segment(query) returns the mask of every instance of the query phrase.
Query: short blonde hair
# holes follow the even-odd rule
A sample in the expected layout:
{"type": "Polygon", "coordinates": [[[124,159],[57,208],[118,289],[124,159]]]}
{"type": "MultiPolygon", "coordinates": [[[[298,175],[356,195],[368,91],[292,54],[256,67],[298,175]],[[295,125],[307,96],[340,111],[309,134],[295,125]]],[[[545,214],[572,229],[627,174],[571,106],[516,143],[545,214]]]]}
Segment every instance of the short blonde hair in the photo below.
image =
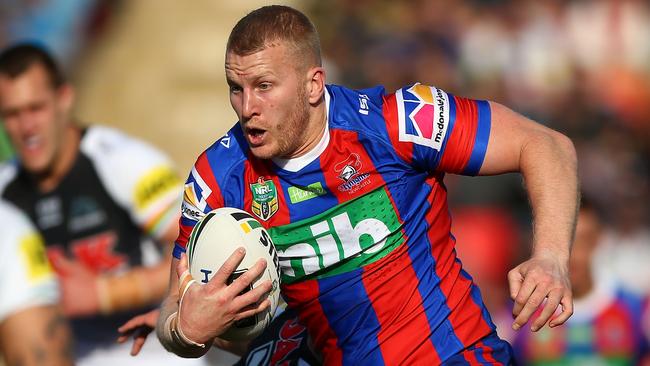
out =
{"type": "Polygon", "coordinates": [[[272,5],[259,8],[251,12],[238,21],[232,30],[228,40],[226,51],[241,55],[248,55],[259,51],[278,42],[287,42],[299,58],[307,67],[316,66],[322,66],[319,36],[313,24],[305,14],[291,7],[278,5],[272,5]]]}

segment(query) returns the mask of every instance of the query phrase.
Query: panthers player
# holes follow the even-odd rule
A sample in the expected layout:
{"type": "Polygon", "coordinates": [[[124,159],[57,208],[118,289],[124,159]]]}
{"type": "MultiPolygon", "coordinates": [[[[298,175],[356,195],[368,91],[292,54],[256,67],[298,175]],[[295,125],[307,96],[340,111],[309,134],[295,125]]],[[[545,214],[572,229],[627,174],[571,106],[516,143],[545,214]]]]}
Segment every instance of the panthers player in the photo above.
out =
{"type": "Polygon", "coordinates": [[[43,241],[24,214],[6,202],[0,201],[0,233],[0,250],[1,254],[0,259],[0,353],[7,366],[20,365],[72,365],[70,329],[58,305],[59,293],[56,277],[48,262],[43,241]]]}
{"type": "Polygon", "coordinates": [[[166,347],[182,356],[200,356],[211,342],[238,319],[254,315],[269,305],[263,294],[270,288],[267,283],[241,295],[241,291],[266,265],[261,261],[228,286],[226,280],[245,252],[236,251],[207,286],[178,281],[188,265],[184,252],[190,230],[203,213],[220,206],[238,207],[256,216],[270,232],[281,260],[283,296],[307,329],[314,349],[319,352],[325,365],[392,364],[508,364],[513,360],[510,344],[499,339],[476,286],[456,258],[443,178],[445,174],[488,175],[518,171],[525,178],[534,215],[534,249],[531,258],[509,272],[510,294],[515,301],[513,328],[520,330],[546,298],[542,314],[529,325],[533,331],[562,324],[572,315],[572,297],[568,274],[569,250],[573,235],[578,194],[575,151],[570,139],[519,115],[498,103],[461,98],[429,85],[413,84],[388,94],[381,86],[358,91],[325,83],[317,32],[304,14],[286,6],[267,6],[249,13],[234,26],[227,45],[225,67],[231,102],[240,122],[198,158],[186,183],[180,234],[174,251],[174,263],[179,263],[159,319],[158,336],[166,347]]]}
{"type": "MultiPolygon", "coordinates": [[[[153,351],[144,353],[140,360],[130,360],[127,349],[120,350],[115,343],[117,327],[135,314],[148,310],[160,301],[168,285],[169,259],[161,260],[155,245],[147,252],[144,240],[153,239],[168,248],[178,233],[177,212],[180,199],[180,182],[168,158],[149,145],[113,129],[101,126],[80,127],[72,117],[74,91],[55,62],[45,50],[33,44],[17,44],[0,53],[0,115],[18,159],[0,166],[0,195],[26,213],[46,242],[48,255],[61,283],[61,301],[64,314],[70,317],[75,339],[75,362],[80,365],[111,364],[124,357],[123,363],[143,364],[153,351]]],[[[160,346],[158,354],[169,356],[160,346]]]]}

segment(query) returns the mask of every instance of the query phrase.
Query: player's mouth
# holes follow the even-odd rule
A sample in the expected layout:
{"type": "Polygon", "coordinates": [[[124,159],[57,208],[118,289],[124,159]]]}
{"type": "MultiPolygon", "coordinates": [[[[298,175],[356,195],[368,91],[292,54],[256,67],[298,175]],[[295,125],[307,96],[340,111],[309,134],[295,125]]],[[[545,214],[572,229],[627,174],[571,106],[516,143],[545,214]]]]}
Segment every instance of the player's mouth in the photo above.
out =
{"type": "Polygon", "coordinates": [[[266,130],[261,129],[257,128],[246,128],[246,134],[248,141],[249,142],[251,146],[258,146],[263,144],[265,137],[267,133],[266,130]]]}
{"type": "Polygon", "coordinates": [[[42,147],[43,143],[42,137],[37,135],[32,135],[22,139],[22,143],[20,148],[23,155],[34,154],[38,153],[42,147]]]}

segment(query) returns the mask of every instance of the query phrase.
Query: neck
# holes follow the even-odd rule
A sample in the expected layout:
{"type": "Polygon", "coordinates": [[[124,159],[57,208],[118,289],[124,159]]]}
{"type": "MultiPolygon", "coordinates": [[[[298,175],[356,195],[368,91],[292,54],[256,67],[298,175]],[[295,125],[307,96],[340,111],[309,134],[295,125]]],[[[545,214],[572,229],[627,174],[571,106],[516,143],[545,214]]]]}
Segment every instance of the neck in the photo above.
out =
{"type": "Polygon", "coordinates": [[[283,158],[286,159],[296,158],[304,155],[316,147],[323,136],[325,131],[327,115],[325,102],[324,99],[314,107],[312,107],[312,112],[310,115],[306,128],[306,132],[304,136],[305,142],[297,149],[294,152],[283,158]]]}
{"type": "Polygon", "coordinates": [[[63,133],[61,147],[61,149],[55,157],[51,168],[40,174],[35,175],[36,182],[38,187],[41,192],[48,192],[56,188],[65,176],[70,170],[76,158],[78,152],[81,135],[80,129],[73,124],[69,124],[63,133]]]}

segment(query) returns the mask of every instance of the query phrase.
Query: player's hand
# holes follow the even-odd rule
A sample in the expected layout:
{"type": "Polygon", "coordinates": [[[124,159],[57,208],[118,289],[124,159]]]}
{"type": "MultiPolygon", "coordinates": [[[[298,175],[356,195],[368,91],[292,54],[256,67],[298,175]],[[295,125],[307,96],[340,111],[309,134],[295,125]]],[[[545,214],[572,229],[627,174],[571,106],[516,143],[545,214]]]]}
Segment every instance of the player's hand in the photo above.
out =
{"type": "Polygon", "coordinates": [[[160,309],[155,309],[151,311],[134,317],[129,320],[118,328],[119,336],[117,340],[118,343],[124,343],[133,335],[133,343],[130,354],[135,357],[139,353],[146,341],[148,335],[154,330],[160,313],[160,309]]]}
{"type": "Polygon", "coordinates": [[[97,291],[97,277],[96,273],[81,262],[67,258],[63,253],[55,252],[49,252],[48,256],[53,267],[57,273],[60,283],[61,303],[64,314],[69,317],[75,317],[93,315],[99,313],[99,301],[97,291]]]}
{"type": "Polygon", "coordinates": [[[196,282],[183,281],[189,273],[183,275],[188,269],[187,256],[183,254],[176,268],[179,279],[180,302],[178,319],[180,328],[187,338],[198,343],[212,343],[215,338],[227,330],[234,322],[257,314],[267,309],[270,305],[270,300],[265,298],[271,290],[271,282],[266,280],[248,292],[241,293],[246,289],[263,273],[266,267],[266,262],[262,259],[231,283],[227,285],[228,278],[237,268],[245,256],[245,248],[239,248],[230,256],[207,284],[202,285],[196,282]],[[188,287],[185,291],[184,287],[188,287]]]}
{"type": "Polygon", "coordinates": [[[544,255],[535,255],[525,262],[516,267],[507,274],[510,287],[510,295],[514,302],[513,312],[514,322],[512,328],[517,331],[528,321],[536,310],[541,307],[539,315],[531,325],[531,330],[536,331],[542,328],[550,319],[549,326],[553,327],[563,324],[573,313],[573,302],[568,270],[567,261],[548,254],[544,255]],[[562,312],[554,316],[559,305],[562,312]]]}

